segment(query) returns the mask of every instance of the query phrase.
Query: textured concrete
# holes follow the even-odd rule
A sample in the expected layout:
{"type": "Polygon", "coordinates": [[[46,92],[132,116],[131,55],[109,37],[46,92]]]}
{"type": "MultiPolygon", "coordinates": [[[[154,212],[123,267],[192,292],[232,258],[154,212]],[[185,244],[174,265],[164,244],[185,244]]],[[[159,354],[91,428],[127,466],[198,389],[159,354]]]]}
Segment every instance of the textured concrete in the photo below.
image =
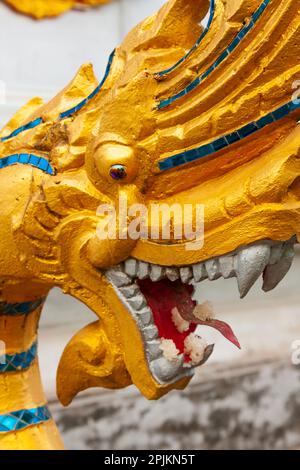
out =
{"type": "Polygon", "coordinates": [[[67,448],[74,449],[230,449],[286,449],[295,448],[300,442],[300,369],[283,362],[274,362],[228,373],[220,379],[216,373],[208,382],[201,382],[192,386],[184,392],[175,392],[156,403],[150,403],[135,393],[102,394],[99,398],[94,397],[78,400],[76,405],[67,411],[54,412],[64,437],[67,448]]]}

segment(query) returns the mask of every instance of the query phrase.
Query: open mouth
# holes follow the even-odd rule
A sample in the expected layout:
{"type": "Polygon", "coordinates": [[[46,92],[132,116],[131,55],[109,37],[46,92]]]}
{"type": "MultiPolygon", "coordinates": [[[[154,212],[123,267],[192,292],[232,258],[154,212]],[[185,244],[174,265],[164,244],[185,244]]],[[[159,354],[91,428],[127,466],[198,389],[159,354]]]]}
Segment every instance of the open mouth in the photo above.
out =
{"type": "Polygon", "coordinates": [[[215,319],[211,304],[205,300],[202,304],[197,304],[193,297],[195,285],[207,279],[213,281],[222,277],[226,279],[236,277],[241,298],[245,297],[258,278],[263,277],[263,290],[267,292],[275,288],[285,276],[291,267],[294,255],[295,236],[286,242],[262,241],[239,249],[232,253],[191,266],[175,267],[164,267],[130,258],[125,262],[106,271],[106,275],[121,300],[134,319],[141,333],[143,339],[148,365],[154,378],[161,384],[168,384],[193,374],[195,368],[204,364],[212,354],[215,345],[207,344],[201,333],[201,325],[209,326],[217,330],[236,347],[241,348],[231,326],[220,320],[215,319]]]}

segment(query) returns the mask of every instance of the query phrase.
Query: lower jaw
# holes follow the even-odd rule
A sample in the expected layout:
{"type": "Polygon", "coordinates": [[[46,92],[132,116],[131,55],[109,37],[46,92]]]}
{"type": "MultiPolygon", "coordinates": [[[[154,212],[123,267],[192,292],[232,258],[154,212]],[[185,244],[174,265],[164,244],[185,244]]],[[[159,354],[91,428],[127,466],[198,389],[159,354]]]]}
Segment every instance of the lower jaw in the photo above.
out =
{"type": "MultiPolygon", "coordinates": [[[[213,345],[209,345],[203,349],[202,357],[198,356],[198,362],[192,359],[186,351],[185,342],[190,335],[194,335],[196,326],[192,321],[186,330],[180,333],[173,322],[171,312],[177,306],[177,302],[181,303],[180,292],[183,287],[185,294],[188,290],[190,302],[193,289],[189,284],[196,280],[191,275],[195,269],[184,265],[179,271],[177,268],[143,264],[144,274],[139,273],[139,262],[131,257],[123,264],[110,269],[105,274],[120,299],[133,318],[141,335],[144,346],[145,355],[149,370],[156,382],[163,385],[168,385],[192,376],[196,367],[204,364],[213,352],[213,345]],[[172,341],[177,351],[170,359],[164,348],[165,341],[172,341]],[[179,272],[180,279],[174,279],[179,272]]],[[[237,276],[242,297],[258,277],[258,270],[265,278],[264,287],[274,287],[288,270],[292,262],[293,254],[293,246],[297,239],[293,238],[286,242],[273,242],[269,240],[257,243],[236,252],[227,255],[219,259],[208,260],[204,265],[208,267],[206,271],[206,277],[213,281],[222,276],[218,270],[222,260],[226,278],[237,276]],[[237,260],[229,270],[231,257],[237,260]],[[238,269],[243,270],[243,262],[245,268],[240,279],[238,269]],[[253,278],[249,279],[249,272],[254,269],[253,278]]],[[[189,302],[187,295],[183,295],[183,300],[189,302]]]]}

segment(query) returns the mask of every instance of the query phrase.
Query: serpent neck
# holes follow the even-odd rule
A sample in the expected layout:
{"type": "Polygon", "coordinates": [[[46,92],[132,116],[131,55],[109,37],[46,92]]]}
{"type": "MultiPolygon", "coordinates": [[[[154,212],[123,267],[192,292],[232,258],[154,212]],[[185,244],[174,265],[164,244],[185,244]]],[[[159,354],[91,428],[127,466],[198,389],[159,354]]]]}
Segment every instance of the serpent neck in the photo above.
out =
{"type": "Polygon", "coordinates": [[[41,450],[62,449],[63,447],[58,431],[49,411],[41,381],[37,353],[37,337],[38,325],[44,299],[30,302],[15,304],[0,303],[0,449],[19,450],[41,450]]]}

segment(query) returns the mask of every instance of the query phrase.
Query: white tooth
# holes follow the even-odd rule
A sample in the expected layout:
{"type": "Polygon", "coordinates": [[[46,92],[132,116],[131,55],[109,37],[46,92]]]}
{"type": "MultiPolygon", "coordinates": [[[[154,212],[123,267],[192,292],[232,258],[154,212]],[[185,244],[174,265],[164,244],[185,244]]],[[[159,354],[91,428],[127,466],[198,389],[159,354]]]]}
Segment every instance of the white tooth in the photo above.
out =
{"type": "Polygon", "coordinates": [[[146,344],[146,348],[149,353],[150,357],[150,360],[153,360],[158,358],[162,356],[162,351],[160,348],[161,343],[160,340],[155,340],[151,341],[148,341],[146,344]]]}
{"type": "Polygon", "coordinates": [[[176,307],[172,309],[172,320],[178,332],[181,333],[188,331],[190,326],[190,323],[183,318],[182,317],[179,312],[177,308],[176,307]]]}
{"type": "Polygon", "coordinates": [[[264,280],[262,289],[266,292],[273,290],[283,279],[286,275],[291,267],[295,253],[293,244],[289,244],[284,247],[282,255],[280,261],[272,265],[268,265],[264,273],[264,280]]]}
{"type": "Polygon", "coordinates": [[[204,262],[193,266],[193,275],[195,282],[199,282],[207,278],[207,274],[204,262]]]}
{"type": "Polygon", "coordinates": [[[193,312],[193,320],[197,320],[204,321],[210,320],[214,318],[214,309],[212,303],[208,301],[205,301],[204,303],[196,305],[193,312]]]}
{"type": "Polygon", "coordinates": [[[144,262],[142,262],[140,261],[138,265],[138,278],[141,280],[145,279],[149,277],[149,264],[144,262]]]}
{"type": "Polygon", "coordinates": [[[241,298],[244,298],[264,270],[268,263],[270,258],[270,246],[267,244],[257,244],[244,249],[239,252],[236,256],[235,262],[236,264],[236,273],[238,284],[238,286],[241,298]]]}
{"type": "Polygon", "coordinates": [[[209,344],[205,350],[204,357],[202,361],[198,366],[201,365],[205,364],[212,354],[214,350],[215,345],[214,344],[210,344],[210,346],[209,344]]]}
{"type": "Polygon", "coordinates": [[[161,266],[155,265],[151,265],[150,272],[150,278],[152,282],[156,282],[162,279],[163,277],[163,269],[161,266]]]}
{"type": "Polygon", "coordinates": [[[147,306],[146,301],[143,295],[138,295],[134,297],[129,299],[128,300],[129,305],[135,310],[137,311],[140,310],[146,306],[147,306]]]}
{"type": "Polygon", "coordinates": [[[120,288],[120,292],[128,299],[133,297],[137,295],[140,291],[139,287],[135,284],[133,284],[128,286],[120,288]]]}
{"type": "Polygon", "coordinates": [[[116,287],[121,287],[130,285],[132,282],[131,278],[128,276],[123,272],[117,269],[112,269],[107,272],[107,276],[116,287]]]}
{"type": "Polygon", "coordinates": [[[153,320],[153,318],[151,310],[147,307],[146,307],[141,310],[142,311],[136,312],[137,314],[138,319],[141,323],[144,326],[148,326],[153,320]]]}
{"type": "Polygon", "coordinates": [[[179,279],[179,272],[177,268],[166,268],[166,275],[169,280],[173,282],[179,279]]]}
{"type": "Polygon", "coordinates": [[[110,269],[113,271],[118,270],[122,272],[125,272],[125,263],[123,262],[119,264],[119,265],[112,268],[110,269]]]}
{"type": "Polygon", "coordinates": [[[180,355],[173,362],[169,361],[163,357],[151,362],[151,368],[155,376],[160,380],[164,382],[169,382],[176,377],[182,368],[184,361],[184,355],[180,355]]]}
{"type": "Polygon", "coordinates": [[[158,338],[158,330],[156,326],[155,325],[151,325],[146,327],[142,330],[146,341],[150,341],[158,338]]]}
{"type": "Polygon", "coordinates": [[[208,276],[211,281],[218,279],[221,277],[220,271],[219,264],[217,259],[212,259],[214,260],[210,260],[205,263],[206,269],[208,276]]]}
{"type": "Polygon", "coordinates": [[[138,265],[137,261],[134,259],[128,259],[125,263],[125,273],[131,277],[132,278],[136,277],[137,273],[137,269],[138,265]]]}
{"type": "Polygon", "coordinates": [[[219,258],[220,271],[224,279],[228,279],[234,277],[235,277],[234,261],[234,257],[232,256],[224,256],[219,258]]]}
{"type": "Polygon", "coordinates": [[[192,271],[190,267],[185,267],[180,269],[180,274],[181,280],[183,283],[187,283],[193,276],[192,275],[192,271]]]}
{"type": "Polygon", "coordinates": [[[162,350],[163,354],[164,357],[169,361],[174,362],[172,361],[177,361],[177,357],[180,355],[180,351],[177,348],[173,340],[172,339],[168,339],[162,338],[161,341],[160,349],[162,350]]]}
{"type": "Polygon", "coordinates": [[[281,243],[282,244],[277,244],[271,247],[271,253],[269,263],[269,265],[273,265],[275,264],[281,259],[283,252],[284,245],[281,243]]]}
{"type": "Polygon", "coordinates": [[[185,354],[189,356],[191,360],[193,365],[199,364],[203,361],[207,345],[206,341],[201,338],[194,333],[190,333],[185,339],[184,344],[184,350],[185,354]]]}
{"type": "Polygon", "coordinates": [[[211,344],[207,346],[204,352],[203,359],[199,362],[192,364],[194,363],[185,363],[183,367],[187,367],[189,368],[193,367],[193,368],[201,366],[205,364],[208,360],[212,354],[214,350],[214,344],[211,344]]]}

